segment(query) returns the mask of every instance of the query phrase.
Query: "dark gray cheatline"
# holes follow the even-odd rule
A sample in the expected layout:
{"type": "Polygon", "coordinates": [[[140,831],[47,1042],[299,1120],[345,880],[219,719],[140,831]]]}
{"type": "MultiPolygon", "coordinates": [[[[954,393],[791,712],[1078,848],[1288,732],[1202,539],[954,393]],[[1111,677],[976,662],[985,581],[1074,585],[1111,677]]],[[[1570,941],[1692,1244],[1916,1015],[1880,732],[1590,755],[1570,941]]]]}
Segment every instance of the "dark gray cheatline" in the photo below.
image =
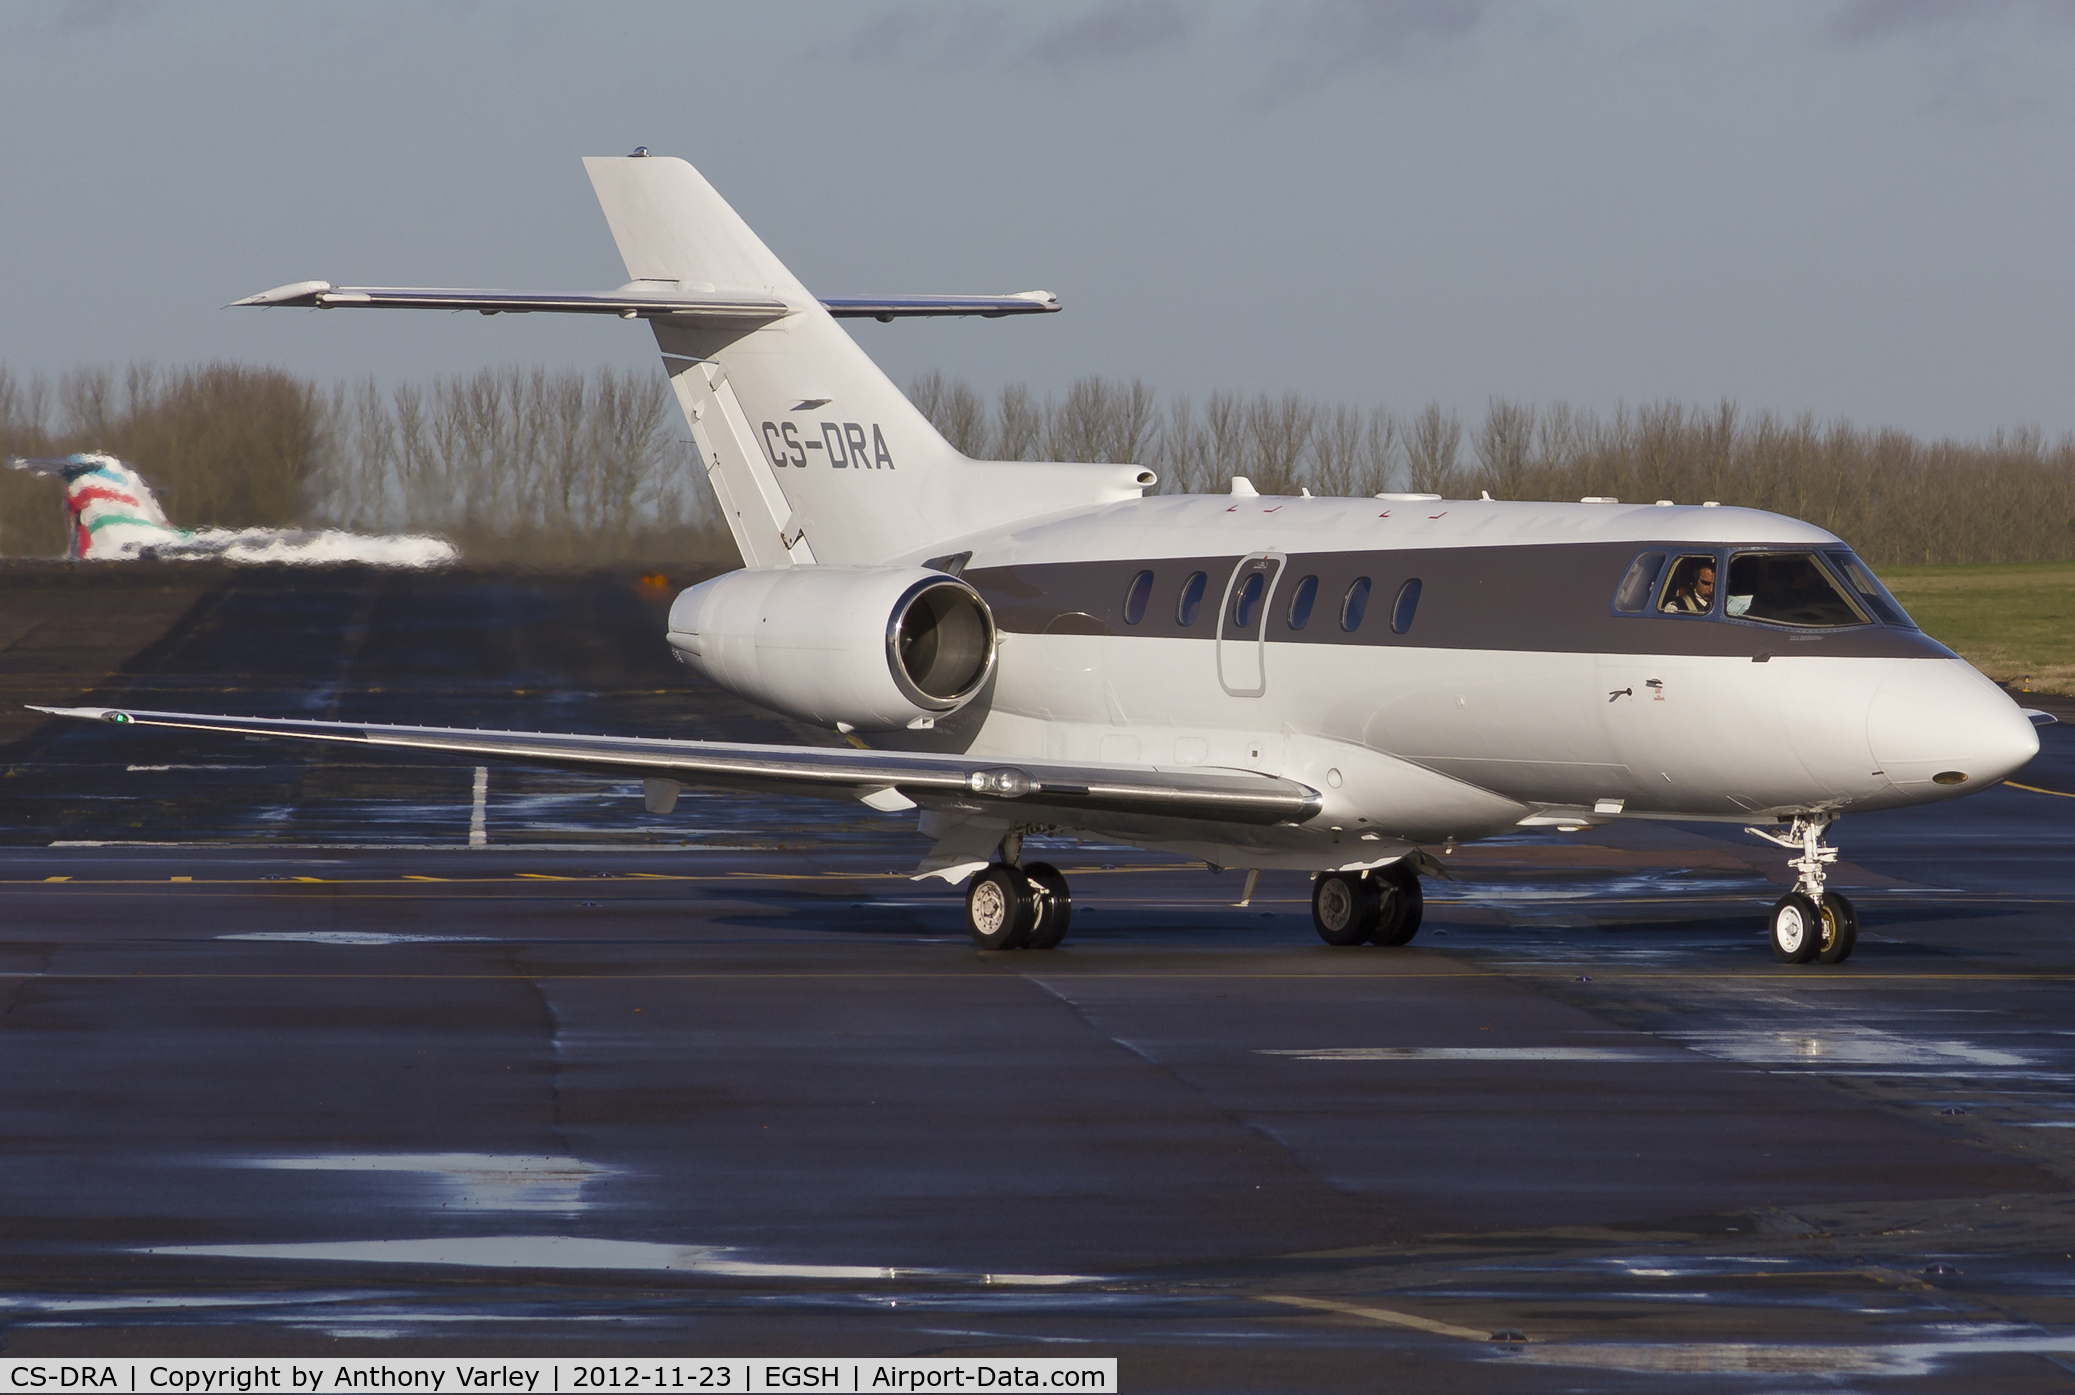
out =
{"type": "MultiPolygon", "coordinates": [[[[1863,572],[1866,586],[1879,586],[1862,564],[1846,565],[1842,549],[1642,543],[1543,544],[1289,554],[1286,574],[1316,580],[1315,596],[1331,597],[1339,624],[1298,624],[1300,581],[1280,622],[1263,627],[1270,644],[1328,644],[1535,652],[1751,657],[1776,650],[1784,633],[1817,634],[1826,656],[1952,658],[1952,654],[1902,618],[1899,606],[1847,579],[1863,572]],[[1658,610],[1673,556],[1726,558],[1731,570],[1747,557],[1752,574],[1787,564],[1764,562],[1764,557],[1805,559],[1851,622],[1826,621],[1816,629],[1775,607],[1772,621],[1736,616],[1715,602],[1704,615],[1658,610]],[[1372,591],[1401,602],[1417,580],[1417,629],[1361,622],[1372,591]]],[[[970,568],[963,576],[986,600],[1002,632],[1042,633],[1062,614],[1073,613],[1111,629],[1131,623],[1137,635],[1212,640],[1215,628],[1195,625],[1208,576],[1231,576],[1242,555],[1165,558],[1149,567],[1144,558],[970,568]],[[1132,623],[1123,612],[1138,577],[1151,571],[1142,620],[1132,623]]]]}

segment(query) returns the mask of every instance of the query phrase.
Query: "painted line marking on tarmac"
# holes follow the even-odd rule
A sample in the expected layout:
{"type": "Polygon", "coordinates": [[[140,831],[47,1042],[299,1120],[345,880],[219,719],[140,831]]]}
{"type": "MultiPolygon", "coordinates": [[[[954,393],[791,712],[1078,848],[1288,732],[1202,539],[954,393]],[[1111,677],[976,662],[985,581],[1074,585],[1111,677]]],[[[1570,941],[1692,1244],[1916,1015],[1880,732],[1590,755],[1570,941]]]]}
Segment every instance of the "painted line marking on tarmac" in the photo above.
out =
{"type": "Polygon", "coordinates": [[[68,882],[73,879],[69,876],[50,876],[43,879],[44,882],[68,882]]]}
{"type": "Polygon", "coordinates": [[[1393,1310],[1326,1300],[1287,1295],[1260,1295],[1260,1301],[1363,1318],[1374,1322],[1484,1343],[1492,1341],[1492,1333],[1488,1330],[1477,1330],[1393,1310]]]}
{"type": "Polygon", "coordinates": [[[2066,798],[2075,798],[2075,794],[2051,790],[2007,780],[2002,783],[2021,790],[2066,798]]]}

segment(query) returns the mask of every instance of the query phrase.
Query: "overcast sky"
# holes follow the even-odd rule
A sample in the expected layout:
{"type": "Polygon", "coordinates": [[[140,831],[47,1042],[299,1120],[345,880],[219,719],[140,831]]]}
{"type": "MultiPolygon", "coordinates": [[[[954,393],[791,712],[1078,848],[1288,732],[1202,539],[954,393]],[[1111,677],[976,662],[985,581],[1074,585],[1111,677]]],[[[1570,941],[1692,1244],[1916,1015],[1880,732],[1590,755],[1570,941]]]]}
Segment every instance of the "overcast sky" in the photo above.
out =
{"type": "Polygon", "coordinates": [[[2005,426],[2075,427],[2075,4],[2010,0],[1704,4],[1185,3],[297,4],[75,0],[0,8],[0,365],[53,374],[84,362],[250,360],[329,379],[374,373],[387,382],[511,363],[653,365],[646,328],[580,318],[221,309],[228,300],[288,281],[609,289],[625,277],[578,160],[644,145],[695,163],[811,288],[825,293],[1055,291],[1067,309],[1043,320],[865,323],[857,336],[898,382],[935,367],[989,390],[1011,380],[1053,393],[1084,372],[1141,376],[1162,393],[1286,389],[1409,411],[1434,398],[1474,416],[1492,394],[1597,408],[1674,397],[1974,437],[2005,426]]]}

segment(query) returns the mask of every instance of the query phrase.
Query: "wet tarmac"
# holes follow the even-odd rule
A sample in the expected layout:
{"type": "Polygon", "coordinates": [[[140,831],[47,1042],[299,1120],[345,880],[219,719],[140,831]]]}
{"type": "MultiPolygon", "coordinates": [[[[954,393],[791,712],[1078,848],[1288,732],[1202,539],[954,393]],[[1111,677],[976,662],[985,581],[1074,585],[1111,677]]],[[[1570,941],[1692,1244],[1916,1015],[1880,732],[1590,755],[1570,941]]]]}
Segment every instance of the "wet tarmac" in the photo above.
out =
{"type": "MultiPolygon", "coordinates": [[[[1244,908],[1237,879],[1121,848],[1052,846],[1076,893],[1074,934],[1059,952],[980,955],[963,937],[957,892],[901,875],[922,849],[909,821],[850,805],[709,795],[648,816],[635,784],[493,770],[480,847],[471,848],[472,768],[75,725],[41,728],[6,751],[0,862],[0,1337],[6,1353],[1107,1354],[1130,1390],[2065,1390],[2075,1372],[2074,798],[2020,789],[1839,824],[1844,882],[1866,925],[1856,957],[1835,969],[1774,965],[1759,928],[1787,855],[1733,831],[1632,824],[1459,848],[1410,948],[1330,951],[1310,931],[1304,878],[1269,874],[1244,908]]],[[[627,576],[412,578],[344,572],[227,580],[101,692],[134,706],[831,742],[701,688],[659,653],[660,598],[627,576]]],[[[2075,728],[2060,727],[2022,782],[2075,792],[2075,728]]]]}

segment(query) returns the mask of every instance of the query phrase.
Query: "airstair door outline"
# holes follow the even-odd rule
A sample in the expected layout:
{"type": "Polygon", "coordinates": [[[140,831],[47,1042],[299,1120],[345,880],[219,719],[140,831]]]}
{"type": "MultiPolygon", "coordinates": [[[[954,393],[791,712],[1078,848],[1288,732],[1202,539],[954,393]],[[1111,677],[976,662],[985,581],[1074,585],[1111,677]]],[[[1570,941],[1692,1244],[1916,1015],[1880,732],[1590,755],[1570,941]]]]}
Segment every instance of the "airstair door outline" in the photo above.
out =
{"type": "Polygon", "coordinates": [[[1266,633],[1269,615],[1286,558],[1282,553],[1266,552],[1245,555],[1233,570],[1221,599],[1217,630],[1217,666],[1220,683],[1227,695],[1238,697],[1259,697],[1265,693],[1266,633]]]}

